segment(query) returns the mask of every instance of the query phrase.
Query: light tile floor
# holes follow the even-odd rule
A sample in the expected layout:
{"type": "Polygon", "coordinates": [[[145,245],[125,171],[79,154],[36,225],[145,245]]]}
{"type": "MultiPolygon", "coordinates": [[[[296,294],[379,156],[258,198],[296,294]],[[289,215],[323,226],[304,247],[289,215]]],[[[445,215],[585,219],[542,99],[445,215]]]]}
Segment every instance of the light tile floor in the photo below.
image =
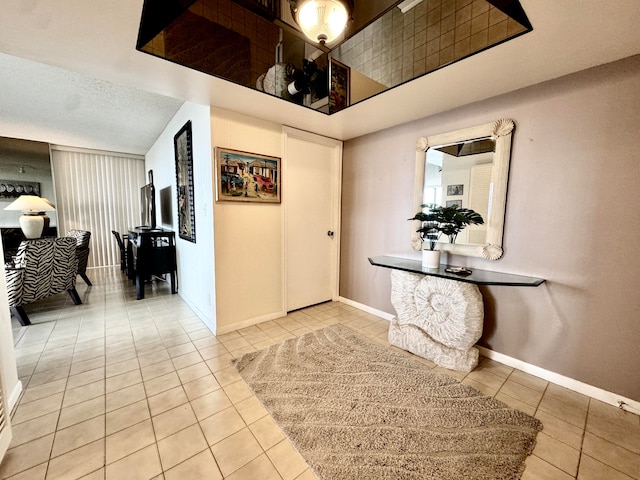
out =
{"type": "MultiPolygon", "coordinates": [[[[283,318],[215,337],[177,295],[170,295],[167,284],[155,282],[144,300],[136,301],[133,287],[116,268],[89,270],[94,286],[89,289],[79,280],[78,289],[85,304],[74,307],[64,294],[26,308],[35,324],[25,328],[14,322],[14,340],[19,374],[26,390],[12,416],[14,439],[0,470],[0,479],[24,480],[61,479],[148,479],[311,480],[316,478],[229,363],[232,357],[339,322],[385,344],[388,322],[344,304],[329,303],[311,307],[283,318]]],[[[640,479],[640,418],[486,358],[477,369],[468,374],[446,371],[425,360],[427,366],[451,374],[463,382],[539,418],[545,424],[533,455],[528,458],[522,479],[556,479],[607,480],[640,479]]]]}

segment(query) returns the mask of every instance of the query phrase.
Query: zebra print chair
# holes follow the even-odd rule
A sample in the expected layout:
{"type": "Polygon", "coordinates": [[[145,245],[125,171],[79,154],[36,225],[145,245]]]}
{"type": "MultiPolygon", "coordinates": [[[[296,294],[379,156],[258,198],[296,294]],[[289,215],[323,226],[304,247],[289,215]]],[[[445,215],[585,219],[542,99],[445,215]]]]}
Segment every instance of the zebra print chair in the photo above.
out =
{"type": "Polygon", "coordinates": [[[24,305],[66,291],[68,292],[73,302],[77,305],[82,303],[75,286],[78,267],[75,238],[69,237],[49,238],[23,241],[20,245],[17,252],[15,266],[6,268],[6,280],[9,305],[12,313],[19,320],[22,325],[30,325],[31,323],[24,309],[24,305]]]}
{"type": "Polygon", "coordinates": [[[77,245],[76,251],[78,259],[78,270],[77,272],[88,286],[92,286],[90,279],[86,276],[86,271],[90,249],[89,248],[89,243],[91,235],[91,232],[82,230],[70,230],[67,234],[68,237],[72,237],[76,239],[77,245]]]}

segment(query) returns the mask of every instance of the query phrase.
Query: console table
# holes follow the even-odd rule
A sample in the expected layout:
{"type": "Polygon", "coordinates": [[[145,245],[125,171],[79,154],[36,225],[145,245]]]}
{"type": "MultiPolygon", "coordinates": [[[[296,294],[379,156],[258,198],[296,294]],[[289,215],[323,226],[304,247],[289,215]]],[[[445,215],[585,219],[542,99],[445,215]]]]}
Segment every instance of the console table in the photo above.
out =
{"type": "Polygon", "coordinates": [[[133,276],[136,287],[136,299],[144,299],[144,282],[154,276],[170,274],[171,293],[176,294],[176,286],[177,268],[175,242],[175,232],[161,228],[136,227],[129,230],[129,236],[127,247],[128,270],[133,276]]]}
{"type": "Polygon", "coordinates": [[[442,265],[437,269],[426,269],[419,260],[388,256],[378,256],[368,258],[372,265],[391,269],[391,279],[392,285],[391,300],[397,314],[391,321],[389,332],[389,342],[393,345],[430,360],[448,369],[467,371],[473,370],[478,364],[479,351],[474,346],[482,334],[484,315],[483,299],[477,285],[490,285],[536,287],[543,283],[545,279],[475,269],[469,274],[464,276],[447,272],[450,266],[442,265]]]}

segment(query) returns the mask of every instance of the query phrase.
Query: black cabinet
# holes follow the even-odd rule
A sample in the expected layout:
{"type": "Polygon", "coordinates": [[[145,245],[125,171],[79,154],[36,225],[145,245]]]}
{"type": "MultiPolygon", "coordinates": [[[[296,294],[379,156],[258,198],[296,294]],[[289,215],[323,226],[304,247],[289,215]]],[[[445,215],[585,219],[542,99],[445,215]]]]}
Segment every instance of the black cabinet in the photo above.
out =
{"type": "Polygon", "coordinates": [[[172,294],[176,293],[177,268],[175,242],[175,232],[164,229],[154,229],[143,227],[137,227],[129,230],[129,235],[127,248],[128,252],[128,268],[129,276],[135,281],[137,299],[144,299],[144,283],[153,276],[170,275],[171,289],[172,294]]]}

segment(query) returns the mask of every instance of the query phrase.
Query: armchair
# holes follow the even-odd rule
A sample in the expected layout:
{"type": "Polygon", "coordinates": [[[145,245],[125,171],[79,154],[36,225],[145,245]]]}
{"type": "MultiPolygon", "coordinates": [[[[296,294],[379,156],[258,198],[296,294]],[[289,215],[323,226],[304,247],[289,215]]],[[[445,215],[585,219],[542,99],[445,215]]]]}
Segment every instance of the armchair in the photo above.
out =
{"type": "Polygon", "coordinates": [[[82,230],[71,230],[67,233],[67,237],[71,237],[75,239],[77,243],[76,253],[78,260],[78,268],[77,272],[88,286],[92,286],[90,279],[86,276],[86,271],[90,249],[89,248],[89,243],[91,235],[91,232],[82,230]]]}
{"type": "Polygon", "coordinates": [[[82,303],[75,287],[78,261],[76,253],[76,239],[69,237],[53,239],[49,238],[22,241],[18,249],[15,266],[6,269],[6,275],[8,302],[13,315],[17,317],[22,325],[30,325],[31,323],[24,309],[24,305],[62,292],[67,291],[76,306],[82,303]]]}

